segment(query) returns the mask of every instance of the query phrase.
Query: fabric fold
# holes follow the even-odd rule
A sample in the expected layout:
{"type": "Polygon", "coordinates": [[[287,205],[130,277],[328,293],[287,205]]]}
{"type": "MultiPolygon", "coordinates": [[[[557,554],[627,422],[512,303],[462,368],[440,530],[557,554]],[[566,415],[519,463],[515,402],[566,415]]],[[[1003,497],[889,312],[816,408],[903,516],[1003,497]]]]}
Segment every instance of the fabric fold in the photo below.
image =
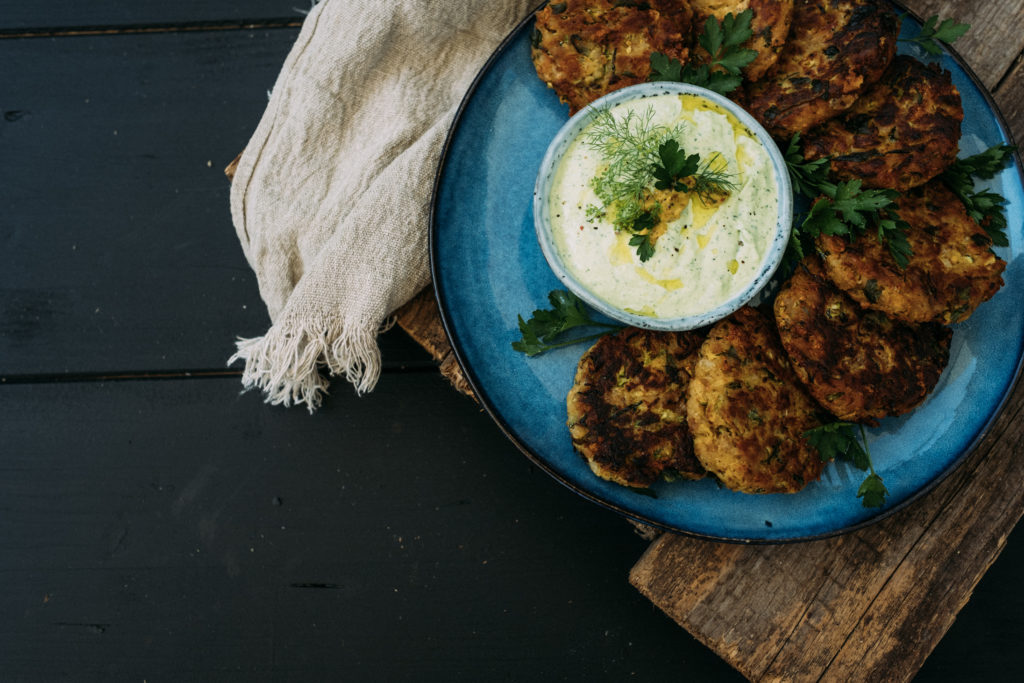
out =
{"type": "Polygon", "coordinates": [[[319,406],[332,376],[344,376],[360,394],[374,389],[382,364],[376,338],[388,316],[429,283],[427,240],[430,192],[444,140],[461,99],[489,55],[532,7],[532,1],[437,3],[417,0],[375,6],[349,0],[325,0],[311,10],[272,90],[267,109],[239,161],[231,191],[232,218],[244,252],[256,275],[272,324],[265,336],[237,340],[237,351],[227,363],[244,362],[243,389],[260,389],[271,404],[304,405],[312,412],[319,406]]]}

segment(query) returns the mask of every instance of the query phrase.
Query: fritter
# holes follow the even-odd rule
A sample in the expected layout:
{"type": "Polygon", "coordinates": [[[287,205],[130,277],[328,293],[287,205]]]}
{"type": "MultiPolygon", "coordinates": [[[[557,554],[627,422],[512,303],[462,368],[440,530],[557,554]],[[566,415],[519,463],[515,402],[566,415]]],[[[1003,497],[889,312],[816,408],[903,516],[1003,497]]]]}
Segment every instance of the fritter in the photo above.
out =
{"type": "Polygon", "coordinates": [[[862,306],[882,311],[895,318],[910,322],[956,323],[967,319],[981,303],[991,298],[1003,283],[1001,275],[1007,264],[991,250],[992,240],[968,214],[961,201],[937,179],[900,196],[896,212],[910,225],[906,238],[913,252],[905,269],[899,267],[883,244],[871,230],[852,242],[843,237],[824,235],[818,238],[817,247],[824,256],[825,269],[830,279],[862,306]]]}
{"type": "Polygon", "coordinates": [[[568,103],[571,115],[599,97],[623,87],[645,82],[650,72],[650,54],[658,51],[685,64],[689,56],[692,14],[689,3],[678,0],[648,0],[642,3],[601,0],[567,0],[563,2],[550,2],[537,12],[531,54],[538,76],[556,92],[561,101],[568,103]]]}
{"type": "Polygon", "coordinates": [[[803,153],[808,160],[831,156],[831,169],[839,179],[861,178],[865,187],[888,188],[904,191],[928,182],[954,162],[957,156],[963,113],[959,92],[953,84],[950,73],[934,65],[928,66],[911,57],[900,55],[895,58],[880,80],[859,98],[849,110],[808,133],[803,139],[803,153]]]}
{"type": "Polygon", "coordinates": [[[795,0],[790,35],[773,68],[760,80],[747,84],[743,101],[747,109],[775,136],[788,139],[794,132],[804,132],[848,109],[862,92],[879,79],[895,55],[899,21],[890,4],[884,0],[795,0]]]}
{"type": "Polygon", "coordinates": [[[748,9],[752,10],[751,30],[752,36],[742,47],[759,51],[756,59],[744,68],[744,77],[749,80],[758,80],[775,64],[788,36],[793,12],[793,0],[690,0],[690,4],[695,14],[695,30],[699,33],[708,17],[713,16],[720,20],[730,13],[736,16],[748,9]]]}
{"type": "Polygon", "coordinates": [[[880,311],[864,309],[826,280],[819,258],[813,255],[806,258],[782,287],[774,302],[774,313],[782,344],[798,377],[817,401],[840,420],[873,423],[880,418],[904,414],[920,404],[936,385],[948,361],[952,329],[936,323],[911,324],[893,320],[880,311]]]}
{"type": "Polygon", "coordinates": [[[804,432],[823,424],[821,410],[797,379],[781,346],[773,325],[753,308],[745,307],[712,327],[701,349],[688,392],[687,413],[697,458],[706,469],[730,489],[752,493],[795,492],[820,476],[823,466],[819,453],[803,437],[804,432]]]}
{"type": "Polygon", "coordinates": [[[578,364],[574,385],[567,396],[568,424],[574,446],[598,476],[626,486],[648,487],[664,475],[688,479],[704,477],[704,470],[694,456],[693,445],[686,418],[686,393],[703,335],[696,332],[663,332],[627,328],[614,334],[603,337],[584,354],[578,364]]]}

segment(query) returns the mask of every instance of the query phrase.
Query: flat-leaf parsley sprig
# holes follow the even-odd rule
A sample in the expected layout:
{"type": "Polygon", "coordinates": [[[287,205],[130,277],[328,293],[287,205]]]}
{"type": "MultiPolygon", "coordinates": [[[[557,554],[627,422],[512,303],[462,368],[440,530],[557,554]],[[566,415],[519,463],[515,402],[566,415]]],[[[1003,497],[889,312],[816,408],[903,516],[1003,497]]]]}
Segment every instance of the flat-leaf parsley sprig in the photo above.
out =
{"type": "Polygon", "coordinates": [[[821,195],[834,197],[837,187],[831,178],[829,157],[824,157],[811,161],[806,161],[803,155],[800,143],[800,133],[796,132],[792,137],[784,153],[784,158],[794,192],[812,200],[821,195]]]}
{"type": "Polygon", "coordinates": [[[959,23],[952,19],[947,18],[939,22],[939,15],[932,15],[925,21],[918,35],[913,38],[900,39],[900,41],[919,45],[927,54],[935,56],[941,55],[943,51],[939,41],[951,44],[964,35],[970,28],[969,24],[959,23]]]}
{"type": "Polygon", "coordinates": [[[747,9],[735,16],[729,12],[722,21],[713,16],[707,18],[703,31],[698,38],[698,42],[711,57],[708,63],[698,65],[688,62],[685,66],[678,60],[659,52],[652,53],[650,58],[651,68],[650,81],[667,81],[688,83],[709,89],[722,94],[726,94],[736,89],[742,83],[741,70],[757,57],[758,51],[740,47],[752,36],[751,23],[754,11],[747,9]]]}
{"type": "Polygon", "coordinates": [[[862,498],[862,506],[874,508],[883,507],[888,492],[881,477],[875,471],[870,455],[863,425],[846,422],[832,422],[807,431],[803,435],[811,446],[817,450],[822,461],[836,460],[849,462],[859,469],[869,473],[858,489],[857,497],[862,498]],[[854,427],[860,427],[860,442],[854,431],[854,427]]]}
{"type": "Polygon", "coordinates": [[[957,160],[940,175],[941,179],[958,197],[963,203],[968,213],[986,232],[995,246],[1008,246],[1009,242],[1006,234],[1007,222],[1003,207],[1006,201],[1001,195],[987,190],[975,191],[974,179],[988,180],[1001,170],[1012,157],[1017,147],[1005,145],[995,145],[978,154],[957,160]]]}
{"type": "Polygon", "coordinates": [[[563,290],[553,290],[547,295],[552,308],[535,310],[529,320],[524,320],[522,316],[518,316],[518,325],[522,336],[519,340],[512,342],[512,348],[529,356],[536,356],[546,351],[592,340],[621,329],[621,325],[609,324],[593,320],[582,301],[573,293],[563,290]],[[568,330],[581,327],[604,328],[602,332],[566,339],[561,336],[568,330]]]}
{"type": "Polygon", "coordinates": [[[900,268],[906,267],[912,252],[906,236],[909,225],[899,218],[895,210],[895,201],[899,196],[898,191],[883,189],[861,189],[861,179],[837,182],[832,196],[827,193],[815,200],[803,221],[799,224],[794,223],[787,259],[792,263],[798,261],[813,248],[813,241],[822,234],[845,236],[852,241],[872,227],[877,231],[878,240],[887,246],[892,257],[900,268]]]}

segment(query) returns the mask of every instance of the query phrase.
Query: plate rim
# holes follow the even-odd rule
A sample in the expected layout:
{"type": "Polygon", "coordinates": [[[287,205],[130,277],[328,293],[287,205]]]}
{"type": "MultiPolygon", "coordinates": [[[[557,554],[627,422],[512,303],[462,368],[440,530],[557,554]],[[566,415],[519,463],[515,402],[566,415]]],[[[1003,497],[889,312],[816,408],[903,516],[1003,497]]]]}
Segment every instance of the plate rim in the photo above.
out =
{"type": "MultiPolygon", "coordinates": [[[[913,504],[932,491],[958,469],[988,436],[1018,384],[1024,369],[1024,350],[1018,354],[1013,374],[995,407],[971,440],[953,460],[930,480],[902,501],[863,520],[818,534],[770,538],[746,538],[702,533],[651,519],[609,501],[562,476],[554,467],[515,436],[505,419],[495,408],[474,371],[465,358],[444,303],[443,287],[438,277],[437,212],[439,195],[453,141],[463,116],[479,85],[497,61],[546,4],[544,0],[519,21],[493,50],[476,74],[463,96],[447,131],[432,183],[428,221],[428,249],[431,284],[441,323],[456,361],[476,399],[503,433],[529,461],[568,489],[587,500],[637,523],[689,537],[710,541],[746,545],[778,545],[827,539],[853,532],[878,523],[913,504]]],[[[999,129],[1010,145],[1017,146],[1012,132],[991,93],[974,71],[951,45],[942,42],[945,51],[978,89],[992,114],[999,129]]],[[[920,25],[925,20],[898,0],[886,0],[891,6],[920,25]]],[[[1011,156],[1018,175],[1024,185],[1024,168],[1019,147],[1011,156]]]]}

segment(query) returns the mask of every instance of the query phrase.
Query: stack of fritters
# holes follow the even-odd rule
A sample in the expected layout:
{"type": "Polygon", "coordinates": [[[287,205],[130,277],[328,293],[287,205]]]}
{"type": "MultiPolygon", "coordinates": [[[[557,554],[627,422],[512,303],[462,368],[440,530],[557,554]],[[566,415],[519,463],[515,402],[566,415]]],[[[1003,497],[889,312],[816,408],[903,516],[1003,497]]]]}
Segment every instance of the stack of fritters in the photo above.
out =
{"type": "Polygon", "coordinates": [[[866,92],[845,112],[808,133],[802,140],[803,154],[809,161],[829,156],[832,173],[840,180],[861,179],[865,187],[907,190],[930,181],[956,160],[963,113],[959,93],[952,83],[950,74],[934,65],[928,66],[911,57],[900,55],[895,58],[879,82],[866,92]]]}
{"type": "Polygon", "coordinates": [[[704,477],[704,470],[695,458],[686,416],[686,395],[703,335],[695,332],[661,332],[627,328],[599,340],[580,360],[572,388],[567,397],[568,423],[573,443],[597,476],[628,486],[647,487],[664,475],[693,479],[704,477]]]}
{"type": "Polygon", "coordinates": [[[895,318],[910,322],[937,322],[947,324],[965,321],[980,304],[993,296],[1003,283],[1001,275],[1007,264],[991,250],[992,239],[969,215],[960,200],[940,181],[934,181],[902,195],[897,202],[898,215],[911,226],[906,236],[913,253],[904,269],[899,267],[884,244],[870,230],[854,241],[834,235],[821,235],[816,245],[824,258],[825,270],[832,281],[863,307],[879,310],[895,318]]]}
{"type": "Polygon", "coordinates": [[[899,21],[890,4],[884,0],[795,0],[789,37],[775,64],[760,80],[747,84],[746,91],[740,98],[747,109],[776,137],[789,138],[793,133],[806,131],[848,109],[865,90],[879,79],[895,55],[899,21]]]}
{"type": "Polygon", "coordinates": [[[880,311],[864,309],[828,281],[818,258],[813,255],[805,259],[781,289],[774,302],[774,313],[781,341],[799,378],[818,402],[840,420],[872,423],[879,418],[904,414],[921,403],[934,387],[948,361],[952,330],[937,323],[909,324],[892,319],[880,311]]]}
{"type": "Polygon", "coordinates": [[[651,71],[650,54],[659,52],[685,63],[690,53],[692,11],[689,3],[681,0],[648,0],[642,3],[610,0],[567,0],[563,2],[550,2],[537,13],[532,46],[532,59],[538,75],[569,106],[571,115],[594,100],[614,90],[646,81],[651,71]]]}

